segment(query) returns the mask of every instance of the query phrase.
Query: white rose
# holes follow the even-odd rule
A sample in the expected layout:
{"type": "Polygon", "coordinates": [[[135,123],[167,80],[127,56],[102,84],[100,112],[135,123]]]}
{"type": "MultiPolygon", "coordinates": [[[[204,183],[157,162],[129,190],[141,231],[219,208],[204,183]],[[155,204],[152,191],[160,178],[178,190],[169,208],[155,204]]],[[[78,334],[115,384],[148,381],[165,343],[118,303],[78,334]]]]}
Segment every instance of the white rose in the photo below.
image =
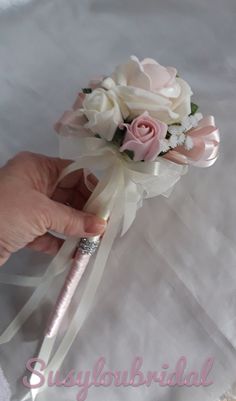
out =
{"type": "Polygon", "coordinates": [[[87,117],[88,121],[84,126],[85,128],[90,129],[93,133],[97,133],[103,138],[109,141],[111,141],[118,126],[123,122],[123,118],[121,112],[119,104],[119,100],[113,91],[109,90],[108,91],[101,88],[97,88],[91,93],[86,95],[83,101],[82,107],[80,111],[87,117]]]}
{"type": "Polygon", "coordinates": [[[123,104],[128,107],[130,114],[130,118],[133,118],[148,110],[150,115],[168,124],[180,121],[185,117],[191,113],[191,98],[192,92],[190,86],[182,79],[176,76],[177,72],[175,68],[171,67],[164,67],[152,59],[145,59],[140,62],[137,57],[132,56],[130,60],[125,64],[118,66],[112,76],[104,80],[102,86],[114,90],[123,104]]]}

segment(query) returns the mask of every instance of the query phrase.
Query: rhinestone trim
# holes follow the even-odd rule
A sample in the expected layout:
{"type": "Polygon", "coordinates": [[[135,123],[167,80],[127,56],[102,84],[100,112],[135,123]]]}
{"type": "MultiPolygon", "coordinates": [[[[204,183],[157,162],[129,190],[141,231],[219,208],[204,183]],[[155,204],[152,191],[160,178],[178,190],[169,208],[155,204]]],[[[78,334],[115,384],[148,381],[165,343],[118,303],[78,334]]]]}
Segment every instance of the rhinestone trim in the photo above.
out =
{"type": "Polygon", "coordinates": [[[88,238],[81,238],[79,244],[78,248],[82,254],[87,254],[92,255],[96,252],[96,248],[97,250],[99,244],[99,240],[95,241],[88,238]]]}

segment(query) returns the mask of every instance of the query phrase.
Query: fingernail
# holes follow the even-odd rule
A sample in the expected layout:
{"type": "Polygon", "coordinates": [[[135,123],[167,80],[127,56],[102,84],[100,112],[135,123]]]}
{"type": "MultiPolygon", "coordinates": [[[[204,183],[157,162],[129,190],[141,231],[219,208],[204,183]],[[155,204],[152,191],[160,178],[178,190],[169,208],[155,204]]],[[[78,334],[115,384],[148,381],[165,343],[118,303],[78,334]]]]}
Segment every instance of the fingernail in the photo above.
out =
{"type": "Polygon", "coordinates": [[[105,229],[107,224],[106,221],[98,217],[90,216],[88,216],[85,218],[84,229],[87,235],[88,234],[101,234],[103,233],[105,229]]]}

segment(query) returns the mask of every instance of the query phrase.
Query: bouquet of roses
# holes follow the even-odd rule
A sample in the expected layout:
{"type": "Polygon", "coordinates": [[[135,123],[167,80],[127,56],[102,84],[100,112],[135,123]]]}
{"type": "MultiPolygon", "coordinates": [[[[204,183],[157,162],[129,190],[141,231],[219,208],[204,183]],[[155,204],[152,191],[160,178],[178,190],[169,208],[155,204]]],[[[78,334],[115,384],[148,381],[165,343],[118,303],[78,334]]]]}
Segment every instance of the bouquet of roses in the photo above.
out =
{"type": "MultiPolygon", "coordinates": [[[[61,157],[74,160],[62,173],[60,180],[68,174],[79,169],[83,169],[87,187],[93,191],[84,208],[88,212],[96,214],[109,221],[102,239],[97,237],[76,239],[68,238],[47,269],[35,291],[22,309],[0,337],[0,343],[10,341],[26,320],[37,307],[50,287],[54,277],[60,274],[72,263],[48,325],[39,355],[39,360],[43,360],[47,365],[46,374],[51,370],[58,370],[89,312],[104,270],[111,248],[120,229],[121,236],[128,230],[135,218],[137,209],[141,206],[144,199],[160,195],[169,196],[174,185],[187,170],[189,165],[204,167],[212,165],[217,160],[219,144],[219,132],[215,125],[214,116],[203,117],[198,111],[198,106],[191,102],[192,91],[188,83],[179,76],[175,68],[162,66],[152,59],[147,58],[140,62],[134,55],[127,63],[119,65],[111,75],[92,81],[80,92],[72,110],[65,112],[55,126],[59,135],[60,153],[61,157]],[[50,359],[60,325],[91,256],[97,249],[97,253],[93,259],[93,268],[78,306],[57,349],[50,359]],[[93,189],[87,177],[89,169],[102,172],[97,185],[93,189]]],[[[38,375],[32,374],[31,381],[33,400],[44,387],[38,389],[36,385],[38,375]]]]}
{"type": "Polygon", "coordinates": [[[173,67],[163,67],[154,60],[147,58],[141,62],[133,55],[128,62],[117,67],[111,76],[91,81],[88,87],[82,90],[73,106],[73,110],[65,112],[55,127],[58,133],[87,137],[93,136],[104,140],[118,150],[123,156],[127,156],[134,161],[154,161],[161,157],[179,164],[189,164],[204,167],[213,164],[217,157],[219,138],[213,117],[204,117],[198,112],[198,106],[191,102],[192,91],[187,82],[177,75],[177,70],[173,67]]]}

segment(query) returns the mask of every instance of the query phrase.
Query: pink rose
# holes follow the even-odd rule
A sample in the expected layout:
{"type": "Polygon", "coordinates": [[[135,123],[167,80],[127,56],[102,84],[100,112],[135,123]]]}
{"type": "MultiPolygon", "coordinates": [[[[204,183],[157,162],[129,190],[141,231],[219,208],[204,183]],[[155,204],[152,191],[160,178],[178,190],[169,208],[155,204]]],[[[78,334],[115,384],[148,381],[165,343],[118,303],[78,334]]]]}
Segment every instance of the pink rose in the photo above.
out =
{"type": "Polygon", "coordinates": [[[158,120],[153,118],[146,112],[140,116],[134,119],[131,124],[122,124],[122,126],[125,126],[127,130],[125,136],[122,146],[120,147],[120,151],[129,150],[134,152],[134,161],[138,161],[142,160],[149,161],[153,161],[157,157],[160,152],[160,141],[165,138],[167,131],[167,125],[158,120]]]}

